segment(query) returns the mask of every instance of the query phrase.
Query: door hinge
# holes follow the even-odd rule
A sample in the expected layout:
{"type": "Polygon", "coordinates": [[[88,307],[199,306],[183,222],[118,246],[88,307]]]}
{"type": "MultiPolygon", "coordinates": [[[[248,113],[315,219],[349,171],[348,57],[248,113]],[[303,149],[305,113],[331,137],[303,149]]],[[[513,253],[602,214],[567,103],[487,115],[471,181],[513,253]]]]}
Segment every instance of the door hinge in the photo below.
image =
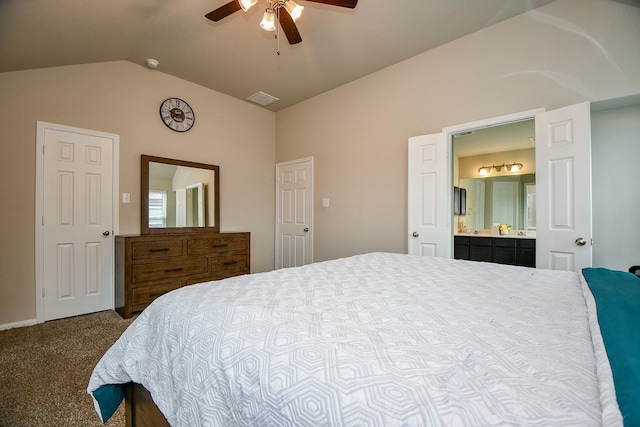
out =
{"type": "Polygon", "coordinates": [[[45,224],[45,218],[43,215],[41,219],[42,220],[41,223],[42,221],[42,226],[46,225],[45,224]]]}
{"type": "Polygon", "coordinates": [[[43,286],[42,291],[42,296],[44,299],[45,295],[45,289],[43,286]]]}

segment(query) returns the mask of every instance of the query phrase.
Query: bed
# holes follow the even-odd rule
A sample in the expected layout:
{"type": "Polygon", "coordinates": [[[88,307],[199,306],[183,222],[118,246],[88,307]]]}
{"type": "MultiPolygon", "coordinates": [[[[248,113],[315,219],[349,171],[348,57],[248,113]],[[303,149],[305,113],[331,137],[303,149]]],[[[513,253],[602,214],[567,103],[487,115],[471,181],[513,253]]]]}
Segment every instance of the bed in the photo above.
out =
{"type": "MultiPolygon", "coordinates": [[[[171,426],[450,426],[454,425],[621,426],[631,420],[616,395],[619,377],[618,364],[628,366],[628,354],[615,364],[608,355],[609,339],[598,324],[601,309],[582,274],[440,258],[386,253],[370,253],[306,266],[248,275],[185,287],[162,296],[141,313],[95,367],[87,389],[102,420],[106,422],[127,393],[127,420],[146,419],[145,411],[159,411],[171,426]]],[[[633,336],[637,312],[631,302],[631,314],[612,322],[628,322],[628,333],[633,336]]],[[[619,353],[624,353],[629,336],[616,337],[619,353]]],[[[629,284],[632,294],[640,289],[640,280],[630,273],[622,273],[639,282],[629,284]]],[[[639,402],[633,396],[624,402],[627,409],[639,402]]],[[[629,394],[637,394],[637,384],[631,381],[629,394]]],[[[609,278],[602,279],[605,295],[609,278]]]]}

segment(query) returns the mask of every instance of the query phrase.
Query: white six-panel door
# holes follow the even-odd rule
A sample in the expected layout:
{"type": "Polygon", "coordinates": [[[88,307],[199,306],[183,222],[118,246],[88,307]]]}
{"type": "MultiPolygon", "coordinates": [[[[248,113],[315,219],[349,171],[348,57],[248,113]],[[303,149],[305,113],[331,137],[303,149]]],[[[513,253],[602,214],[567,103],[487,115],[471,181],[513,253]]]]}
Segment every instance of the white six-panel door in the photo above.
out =
{"type": "Polygon", "coordinates": [[[276,224],[275,269],[300,266],[313,262],[313,158],[307,158],[276,165],[276,174],[277,178],[276,187],[276,224]]]}
{"type": "Polygon", "coordinates": [[[592,265],[591,183],[591,141],[590,104],[586,102],[536,115],[536,148],[537,250],[536,267],[560,270],[577,271],[592,265]]]}
{"type": "Polygon", "coordinates": [[[526,119],[535,115],[536,129],[536,186],[537,192],[536,267],[543,268],[577,271],[592,264],[591,233],[591,173],[590,104],[587,102],[548,112],[533,110],[443,129],[443,133],[413,137],[409,139],[408,180],[409,193],[408,222],[409,229],[408,254],[451,257],[452,182],[450,172],[451,165],[448,159],[448,135],[458,132],[526,119]]]}
{"type": "Polygon", "coordinates": [[[413,137],[409,139],[409,147],[408,172],[409,176],[408,189],[409,206],[408,211],[408,253],[415,255],[450,257],[452,236],[451,232],[451,195],[447,141],[444,133],[413,137]]]}
{"type": "Polygon", "coordinates": [[[47,124],[38,123],[38,137],[42,145],[41,198],[41,212],[40,225],[42,270],[39,274],[42,320],[50,320],[113,308],[113,178],[114,135],[104,134],[47,124]]]}

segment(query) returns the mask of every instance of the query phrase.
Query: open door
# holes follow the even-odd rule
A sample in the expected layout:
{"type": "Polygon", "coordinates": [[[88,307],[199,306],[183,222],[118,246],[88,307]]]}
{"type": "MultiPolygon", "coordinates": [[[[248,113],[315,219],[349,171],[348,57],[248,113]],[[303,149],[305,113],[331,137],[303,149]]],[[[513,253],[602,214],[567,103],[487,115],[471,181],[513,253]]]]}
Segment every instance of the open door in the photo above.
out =
{"type": "Polygon", "coordinates": [[[590,104],[586,102],[536,115],[536,150],[537,234],[536,263],[537,267],[559,270],[576,271],[592,266],[591,172],[591,139],[590,104]]]}
{"type": "Polygon", "coordinates": [[[451,192],[450,183],[447,139],[444,133],[433,134],[413,137],[409,139],[408,180],[408,254],[446,257],[451,257],[452,236],[451,231],[451,192]]]}
{"type": "Polygon", "coordinates": [[[586,102],[548,112],[538,109],[451,127],[443,129],[443,133],[413,137],[409,139],[408,183],[409,189],[408,225],[409,229],[408,254],[414,254],[450,257],[452,236],[451,169],[447,136],[458,132],[509,123],[535,117],[536,143],[536,267],[572,271],[577,271],[592,264],[591,186],[591,141],[590,104],[586,102]]]}

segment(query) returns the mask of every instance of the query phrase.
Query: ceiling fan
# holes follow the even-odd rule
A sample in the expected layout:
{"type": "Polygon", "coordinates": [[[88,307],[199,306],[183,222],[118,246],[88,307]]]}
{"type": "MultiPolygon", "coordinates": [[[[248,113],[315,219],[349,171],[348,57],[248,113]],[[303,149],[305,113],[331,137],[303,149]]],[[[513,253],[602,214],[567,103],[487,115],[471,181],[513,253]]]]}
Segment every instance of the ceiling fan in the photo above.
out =
{"type": "MultiPolygon", "coordinates": [[[[286,36],[290,45],[300,43],[302,39],[296,26],[295,22],[300,16],[304,8],[293,1],[295,0],[266,0],[268,4],[262,20],[259,26],[268,31],[276,31],[276,18],[286,36]],[[283,10],[287,12],[282,13],[283,10]]],[[[260,0],[233,0],[205,15],[206,18],[216,22],[240,10],[246,11],[260,0]]],[[[342,7],[355,9],[358,0],[306,0],[312,2],[342,7]]]]}

